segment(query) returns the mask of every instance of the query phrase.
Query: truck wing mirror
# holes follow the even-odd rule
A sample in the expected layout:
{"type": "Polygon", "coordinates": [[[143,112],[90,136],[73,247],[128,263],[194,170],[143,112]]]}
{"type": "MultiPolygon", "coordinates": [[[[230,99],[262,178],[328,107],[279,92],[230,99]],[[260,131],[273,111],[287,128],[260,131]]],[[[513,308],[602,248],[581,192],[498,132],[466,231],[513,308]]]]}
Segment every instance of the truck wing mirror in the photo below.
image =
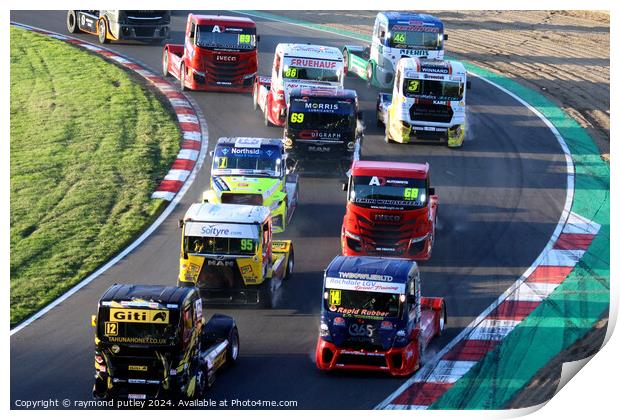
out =
{"type": "Polygon", "coordinates": [[[347,191],[348,189],[348,184],[346,183],[342,183],[342,187],[341,185],[342,191],[347,191]]]}
{"type": "Polygon", "coordinates": [[[97,316],[95,315],[91,315],[91,325],[92,327],[96,327],[97,323],[97,316]]]}
{"type": "Polygon", "coordinates": [[[448,34],[444,34],[443,36],[443,40],[446,41],[448,40],[448,34]]]}
{"type": "Polygon", "coordinates": [[[385,31],[381,31],[380,33],[380,37],[381,39],[385,38],[385,33],[386,35],[385,31]]]}
{"type": "Polygon", "coordinates": [[[410,304],[416,304],[416,296],[414,295],[409,294],[408,296],[407,294],[407,303],[410,304]]]}
{"type": "Polygon", "coordinates": [[[213,157],[214,153],[214,150],[211,150],[208,152],[210,157],[213,157]]]}
{"type": "Polygon", "coordinates": [[[467,81],[466,83],[466,87],[467,89],[471,89],[471,81],[467,81]]]}
{"type": "Polygon", "coordinates": [[[256,42],[260,42],[260,35],[256,35],[256,42]]]}
{"type": "Polygon", "coordinates": [[[435,195],[435,189],[434,187],[430,187],[429,190],[429,194],[430,196],[435,195]]]}
{"type": "Polygon", "coordinates": [[[182,228],[184,224],[184,220],[183,219],[179,219],[177,223],[178,224],[178,228],[182,228]]]}

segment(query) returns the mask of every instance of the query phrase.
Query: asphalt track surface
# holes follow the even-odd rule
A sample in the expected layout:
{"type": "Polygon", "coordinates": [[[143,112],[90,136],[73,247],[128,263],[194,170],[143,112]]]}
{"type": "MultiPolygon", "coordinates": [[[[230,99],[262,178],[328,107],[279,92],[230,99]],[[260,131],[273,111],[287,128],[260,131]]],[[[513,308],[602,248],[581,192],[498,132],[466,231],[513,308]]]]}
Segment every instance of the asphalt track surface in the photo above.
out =
{"type": "MultiPolygon", "coordinates": [[[[431,261],[421,264],[423,296],[444,296],[449,314],[447,330],[427,351],[428,357],[451,340],[525,271],[547,243],[562,212],[566,191],[565,157],[555,138],[539,118],[508,95],[475,78],[468,96],[468,131],[464,147],[453,151],[442,145],[387,145],[374,123],[376,91],[366,87],[365,81],[349,76],[344,86],[358,90],[367,128],[362,153],[365,159],[431,163],[431,180],[440,198],[437,238],[431,261]]],[[[290,227],[280,236],[295,241],[296,264],[294,277],[285,283],[275,309],[231,308],[217,310],[235,316],[241,337],[241,358],[236,366],[221,374],[208,395],[212,399],[296,400],[300,409],[369,409],[375,407],[405,380],[367,373],[322,373],[315,368],[313,358],[318,329],[323,269],[340,250],[339,237],[346,197],[340,188],[341,178],[326,176],[300,179],[300,203],[290,227]]],[[[177,221],[208,186],[210,162],[206,162],[184,198],[169,218],[144,243],[115,266],[40,319],[11,337],[11,405],[16,399],[29,400],[55,398],[90,399],[93,376],[93,332],[89,316],[95,312],[98,299],[111,284],[121,282],[161,284],[175,284],[178,273],[180,237],[177,221]]],[[[282,137],[282,129],[264,127],[261,114],[253,111],[250,94],[190,92],[207,119],[210,146],[221,136],[282,137]]],[[[340,36],[254,17],[261,39],[259,46],[259,75],[269,75],[277,42],[295,42],[340,46],[357,42],[340,36]]],[[[66,34],[65,11],[12,11],[10,20],[66,34]]],[[[144,63],[160,74],[162,45],[110,44],[109,48],[144,63]]],[[[186,12],[175,12],[172,19],[172,43],[182,43],[186,12]]],[[[96,44],[96,36],[82,34],[78,37],[96,44]]]]}

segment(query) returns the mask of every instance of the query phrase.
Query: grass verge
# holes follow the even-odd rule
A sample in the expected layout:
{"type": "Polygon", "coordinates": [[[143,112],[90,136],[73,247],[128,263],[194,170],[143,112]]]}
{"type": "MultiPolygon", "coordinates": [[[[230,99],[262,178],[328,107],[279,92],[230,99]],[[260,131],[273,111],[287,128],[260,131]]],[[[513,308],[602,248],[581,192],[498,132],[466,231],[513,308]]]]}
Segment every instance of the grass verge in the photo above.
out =
{"type": "Polygon", "coordinates": [[[166,203],[149,198],[158,183],[165,175],[180,148],[180,132],[172,113],[152,92],[123,70],[103,59],[59,41],[18,28],[10,27],[10,251],[11,325],[16,324],[56,298],[118,252],[153,220],[166,203]]]}

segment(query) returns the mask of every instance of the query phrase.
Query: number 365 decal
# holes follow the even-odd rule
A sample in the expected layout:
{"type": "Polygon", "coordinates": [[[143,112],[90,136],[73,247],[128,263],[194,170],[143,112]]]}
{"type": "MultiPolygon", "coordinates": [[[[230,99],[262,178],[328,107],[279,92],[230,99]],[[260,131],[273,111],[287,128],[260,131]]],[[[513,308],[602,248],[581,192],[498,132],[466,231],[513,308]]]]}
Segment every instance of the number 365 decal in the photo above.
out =
{"type": "Polygon", "coordinates": [[[371,325],[367,325],[351,324],[349,328],[349,334],[353,336],[366,336],[371,337],[374,335],[375,329],[376,328],[371,325]]]}

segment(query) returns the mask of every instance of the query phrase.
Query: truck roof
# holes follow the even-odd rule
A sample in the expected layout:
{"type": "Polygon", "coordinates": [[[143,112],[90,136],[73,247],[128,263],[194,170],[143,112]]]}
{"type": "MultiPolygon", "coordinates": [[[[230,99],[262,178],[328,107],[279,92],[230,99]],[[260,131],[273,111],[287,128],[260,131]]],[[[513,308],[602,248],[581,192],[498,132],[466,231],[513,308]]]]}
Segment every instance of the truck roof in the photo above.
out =
{"type": "Polygon", "coordinates": [[[199,203],[193,203],[185,214],[184,221],[208,222],[217,223],[227,223],[231,224],[240,223],[262,223],[270,216],[270,210],[268,207],[236,204],[221,204],[199,203]]]}
{"type": "Polygon", "coordinates": [[[410,273],[417,267],[417,263],[412,260],[398,258],[355,256],[337,256],[331,262],[325,270],[325,276],[330,277],[360,280],[377,281],[388,281],[392,283],[407,283],[410,273]]]}
{"type": "Polygon", "coordinates": [[[353,162],[351,169],[351,176],[389,176],[422,179],[426,179],[430,168],[428,163],[423,164],[415,163],[397,162],[375,161],[368,161],[358,160],[353,162]]]}
{"type": "Polygon", "coordinates": [[[246,17],[236,16],[212,15],[190,14],[198,25],[219,24],[223,25],[228,24],[234,24],[240,27],[255,27],[256,25],[254,21],[246,17]]]}
{"type": "Polygon", "coordinates": [[[343,58],[342,53],[339,48],[326,46],[307,44],[281,43],[276,46],[276,51],[282,51],[283,56],[291,56],[303,58],[311,58],[333,60],[342,60],[343,58]]]}
{"type": "Polygon", "coordinates": [[[161,304],[181,304],[190,292],[193,292],[193,288],[169,286],[149,285],[117,284],[113,284],[101,297],[100,302],[110,301],[114,301],[118,302],[123,301],[139,300],[157,302],[161,304]]]}
{"type": "Polygon", "coordinates": [[[383,15],[388,20],[389,24],[407,24],[413,26],[418,23],[427,26],[439,27],[443,27],[443,22],[438,18],[432,15],[427,14],[410,12],[405,12],[390,11],[386,12],[381,12],[377,15],[383,15]]]}
{"type": "Polygon", "coordinates": [[[352,99],[356,99],[357,95],[356,91],[351,89],[318,87],[300,87],[292,89],[290,95],[295,97],[302,96],[324,97],[328,97],[332,98],[334,97],[352,99]]]}
{"type": "Polygon", "coordinates": [[[416,57],[406,57],[400,59],[398,65],[403,67],[403,69],[413,71],[417,73],[428,73],[440,76],[449,75],[466,75],[466,70],[464,66],[460,61],[452,60],[447,60],[427,59],[416,57]]]}
{"type": "Polygon", "coordinates": [[[224,145],[234,147],[252,147],[275,146],[282,146],[283,142],[282,138],[264,138],[242,137],[220,137],[217,142],[216,147],[224,145]]]}

